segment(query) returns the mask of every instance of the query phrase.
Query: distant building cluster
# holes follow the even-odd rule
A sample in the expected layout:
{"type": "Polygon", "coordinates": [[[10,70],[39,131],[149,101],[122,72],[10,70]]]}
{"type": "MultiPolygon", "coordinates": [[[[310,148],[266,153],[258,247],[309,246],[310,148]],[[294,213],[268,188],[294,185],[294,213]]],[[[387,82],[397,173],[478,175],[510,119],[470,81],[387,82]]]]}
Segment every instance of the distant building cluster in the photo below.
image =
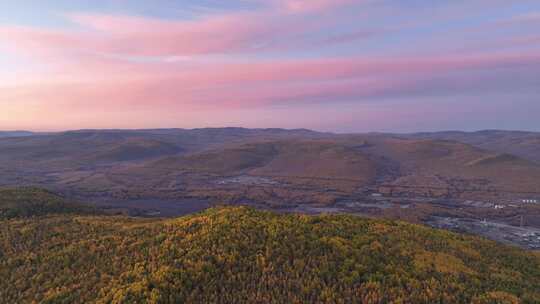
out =
{"type": "Polygon", "coordinates": [[[534,204],[538,203],[538,200],[536,199],[524,199],[523,198],[522,203],[530,204],[534,204]]]}

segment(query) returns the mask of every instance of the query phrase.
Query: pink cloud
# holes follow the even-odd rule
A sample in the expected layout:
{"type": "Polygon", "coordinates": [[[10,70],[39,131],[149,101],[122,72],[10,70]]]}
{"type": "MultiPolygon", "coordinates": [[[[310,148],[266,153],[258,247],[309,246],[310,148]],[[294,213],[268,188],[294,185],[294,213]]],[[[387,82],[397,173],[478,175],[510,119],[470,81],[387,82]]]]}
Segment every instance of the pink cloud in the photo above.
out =
{"type": "MultiPolygon", "coordinates": [[[[253,45],[262,34],[272,35],[278,31],[269,27],[245,27],[246,20],[230,17],[223,17],[201,21],[177,22],[154,20],[143,18],[77,15],[73,17],[82,24],[97,31],[82,32],[47,30],[19,27],[0,27],[0,45],[19,53],[27,52],[33,57],[47,63],[68,76],[73,69],[73,79],[90,79],[100,73],[117,77],[128,75],[132,78],[143,77],[150,74],[173,75],[186,83],[205,83],[224,84],[237,81],[251,82],[258,81],[294,80],[340,78],[368,76],[372,74],[421,73],[451,70],[498,67],[502,65],[520,65],[538,61],[538,55],[534,54],[509,53],[450,56],[375,58],[335,58],[307,60],[252,61],[227,63],[227,61],[209,61],[179,54],[194,54],[230,51],[253,45]],[[220,40],[221,35],[216,34],[224,27],[237,34],[220,40]],[[137,60],[136,56],[157,57],[157,62],[137,60]],[[76,77],[77,74],[90,75],[90,77],[76,77]],[[183,60],[171,60],[171,58],[180,58],[183,60]]],[[[358,33],[342,39],[355,39],[364,33],[358,33]]]]}
{"type": "Polygon", "coordinates": [[[48,58],[84,49],[91,44],[88,37],[82,37],[70,32],[41,29],[31,27],[13,26],[0,26],[0,48],[18,54],[34,56],[39,56],[41,59],[48,58]]]}
{"type": "Polygon", "coordinates": [[[252,14],[233,14],[212,16],[192,21],[166,21],[147,18],[120,16],[94,15],[76,15],[70,16],[71,20],[89,29],[95,30],[101,37],[95,46],[104,52],[118,54],[145,55],[143,56],[189,55],[236,52],[249,50],[255,48],[261,39],[269,39],[285,26],[262,22],[257,22],[256,16],[252,14]]]}
{"type": "Polygon", "coordinates": [[[43,56],[50,56],[54,55],[63,56],[74,53],[108,54],[130,56],[183,56],[207,54],[220,54],[238,52],[252,52],[266,46],[268,42],[275,41],[285,32],[292,34],[306,29],[308,25],[298,24],[294,20],[284,21],[278,24],[270,22],[261,22],[257,15],[250,14],[237,14],[233,15],[213,16],[193,21],[165,21],[147,18],[120,16],[94,15],[73,15],[68,18],[82,26],[85,30],[64,30],[42,29],[27,27],[4,26],[0,27],[0,47],[19,53],[43,56]]]}
{"type": "Polygon", "coordinates": [[[280,1],[278,0],[279,5],[287,11],[295,13],[318,12],[322,12],[342,7],[348,5],[356,3],[356,4],[361,3],[361,1],[355,0],[282,0],[280,1]]]}
{"type": "MultiPolygon", "coordinates": [[[[41,56],[64,56],[76,53],[107,54],[117,56],[161,56],[173,58],[212,54],[253,53],[264,51],[276,51],[280,52],[293,48],[300,48],[311,45],[309,34],[325,28],[336,22],[335,16],[326,18],[303,18],[297,14],[308,14],[321,13],[350,4],[360,2],[349,0],[314,0],[310,1],[290,0],[276,0],[274,9],[220,13],[200,16],[191,20],[168,20],[120,15],[86,14],[65,14],[64,17],[80,27],[72,30],[50,29],[40,29],[29,27],[0,26],[0,44],[6,44],[5,48],[41,56]]],[[[367,31],[357,30],[344,34],[334,34],[323,42],[328,45],[367,38],[367,31]]]]}
{"type": "MultiPolygon", "coordinates": [[[[138,63],[114,60],[101,62],[91,56],[77,65],[67,64],[52,73],[36,75],[36,81],[14,86],[1,85],[0,104],[9,104],[2,106],[4,123],[21,121],[21,112],[28,119],[43,123],[54,123],[47,120],[77,122],[75,118],[80,117],[90,122],[105,122],[105,116],[109,121],[115,112],[119,117],[125,117],[124,123],[128,124],[130,119],[158,122],[161,117],[178,116],[188,121],[193,113],[208,113],[208,120],[221,121],[218,114],[236,110],[258,109],[273,106],[295,106],[313,103],[333,104],[344,101],[362,103],[368,101],[372,103],[381,98],[398,97],[432,96],[471,92],[520,89],[535,83],[522,84],[522,74],[537,71],[540,66],[540,54],[503,54],[487,56],[443,56],[416,58],[382,58],[371,60],[358,58],[296,61],[280,60],[268,62],[240,63],[226,62],[197,64],[138,63]],[[510,72],[492,73],[493,69],[510,69],[510,72]],[[40,82],[39,77],[52,80],[40,82]],[[461,76],[466,72],[471,74],[467,77],[461,76]]],[[[532,79],[530,75],[524,79],[532,79]]]]}
{"type": "Polygon", "coordinates": [[[25,85],[2,87],[2,99],[17,102],[41,100],[66,107],[93,107],[101,103],[104,108],[122,108],[126,106],[151,107],[158,105],[172,105],[189,110],[217,107],[255,107],[275,104],[303,102],[328,102],[394,95],[398,92],[405,94],[420,94],[427,89],[424,83],[431,83],[435,92],[470,87],[466,82],[475,81],[494,80],[486,76],[466,81],[458,81],[450,75],[457,73],[489,72],[494,69],[517,69],[521,67],[529,69],[540,66],[540,55],[532,54],[503,54],[487,56],[448,56],[444,57],[363,59],[359,58],[292,61],[285,60],[248,63],[205,63],[193,65],[187,64],[144,64],[121,61],[99,61],[92,57],[75,65],[65,65],[48,76],[56,81],[35,82],[25,85]],[[442,79],[442,82],[433,83],[431,79],[442,79]]]}

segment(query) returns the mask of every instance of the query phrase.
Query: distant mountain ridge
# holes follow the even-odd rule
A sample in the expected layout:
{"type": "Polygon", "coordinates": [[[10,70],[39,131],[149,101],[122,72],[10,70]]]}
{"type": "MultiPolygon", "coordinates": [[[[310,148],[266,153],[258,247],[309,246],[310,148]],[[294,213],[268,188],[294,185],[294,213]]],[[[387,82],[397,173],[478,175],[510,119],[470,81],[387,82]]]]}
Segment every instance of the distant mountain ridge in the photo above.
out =
{"type": "Polygon", "coordinates": [[[507,193],[520,193],[535,194],[540,188],[540,141],[538,133],[505,131],[453,132],[402,134],[371,133],[365,134],[338,134],[318,132],[305,129],[252,129],[231,127],[227,128],[111,130],[79,130],[0,139],[0,185],[24,185],[39,186],[93,195],[106,192],[105,196],[136,197],[143,195],[155,197],[167,192],[176,197],[181,195],[220,199],[232,197],[236,200],[258,197],[261,202],[272,198],[274,202],[311,203],[331,203],[364,187],[390,185],[376,190],[397,195],[412,187],[422,195],[433,195],[425,186],[435,188],[438,196],[470,195],[467,189],[474,189],[485,197],[489,191],[498,190],[507,193]],[[248,175],[270,178],[274,184],[266,190],[252,187],[243,192],[243,183],[229,182],[226,177],[248,175]]]}
{"type": "Polygon", "coordinates": [[[156,134],[184,134],[188,133],[199,134],[203,133],[210,134],[227,134],[232,135],[263,134],[261,133],[272,134],[334,134],[330,132],[321,132],[303,128],[290,129],[282,128],[255,128],[233,127],[209,127],[207,128],[160,128],[138,129],[88,129],[68,130],[56,133],[96,133],[100,132],[109,133],[133,133],[156,134]]]}
{"type": "Polygon", "coordinates": [[[19,137],[36,135],[36,133],[28,131],[18,130],[14,131],[0,131],[0,138],[13,137],[19,137]]]}
{"type": "Polygon", "coordinates": [[[19,137],[14,137],[16,133],[11,133],[0,140],[0,148],[4,153],[0,158],[15,159],[20,159],[36,161],[89,160],[95,159],[101,162],[130,160],[131,161],[163,156],[168,156],[180,153],[189,153],[222,146],[227,144],[244,142],[256,140],[307,138],[319,138],[333,136],[328,133],[321,133],[304,129],[257,129],[235,128],[208,128],[204,129],[162,129],[118,130],[114,129],[100,130],[77,130],[54,133],[41,134],[37,136],[31,136],[34,134],[21,133],[19,137]],[[27,134],[23,138],[21,134],[27,134]]]}

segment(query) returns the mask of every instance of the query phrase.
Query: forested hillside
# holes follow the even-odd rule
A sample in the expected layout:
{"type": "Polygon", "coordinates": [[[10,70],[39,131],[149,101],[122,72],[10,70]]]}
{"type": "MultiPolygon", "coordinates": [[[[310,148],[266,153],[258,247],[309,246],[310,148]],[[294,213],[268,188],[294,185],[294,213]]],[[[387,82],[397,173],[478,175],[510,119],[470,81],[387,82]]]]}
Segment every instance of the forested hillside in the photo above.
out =
{"type": "Polygon", "coordinates": [[[89,206],[73,202],[68,201],[54,193],[38,188],[0,188],[0,219],[4,218],[25,217],[40,216],[48,214],[97,214],[98,210],[89,206]]]}
{"type": "Polygon", "coordinates": [[[0,300],[5,303],[301,303],[540,303],[540,256],[477,238],[400,222],[373,220],[344,215],[311,216],[273,213],[241,207],[210,209],[202,213],[168,220],[86,215],[46,215],[40,217],[3,219],[0,224],[0,300]]]}

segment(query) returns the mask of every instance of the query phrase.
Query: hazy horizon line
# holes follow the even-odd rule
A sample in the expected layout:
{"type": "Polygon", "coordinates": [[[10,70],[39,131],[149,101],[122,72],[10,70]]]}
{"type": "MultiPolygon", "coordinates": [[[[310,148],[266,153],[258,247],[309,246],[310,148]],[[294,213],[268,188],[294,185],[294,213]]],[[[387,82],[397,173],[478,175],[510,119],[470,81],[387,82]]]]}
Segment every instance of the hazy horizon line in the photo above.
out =
{"type": "Polygon", "coordinates": [[[221,126],[219,127],[196,127],[192,128],[172,127],[159,127],[137,128],[83,128],[50,130],[30,129],[0,129],[0,132],[6,133],[15,132],[44,133],[63,133],[70,132],[93,131],[137,131],[160,130],[189,130],[212,129],[238,129],[261,130],[267,130],[271,129],[292,131],[295,130],[303,130],[321,133],[344,134],[403,134],[426,133],[434,133],[453,132],[468,133],[491,132],[502,131],[509,132],[540,133],[540,130],[514,129],[482,128],[484,129],[450,129],[428,130],[404,131],[383,131],[379,130],[361,131],[346,131],[324,130],[313,128],[307,128],[301,127],[297,128],[275,127],[254,127],[232,126],[221,126]]]}

